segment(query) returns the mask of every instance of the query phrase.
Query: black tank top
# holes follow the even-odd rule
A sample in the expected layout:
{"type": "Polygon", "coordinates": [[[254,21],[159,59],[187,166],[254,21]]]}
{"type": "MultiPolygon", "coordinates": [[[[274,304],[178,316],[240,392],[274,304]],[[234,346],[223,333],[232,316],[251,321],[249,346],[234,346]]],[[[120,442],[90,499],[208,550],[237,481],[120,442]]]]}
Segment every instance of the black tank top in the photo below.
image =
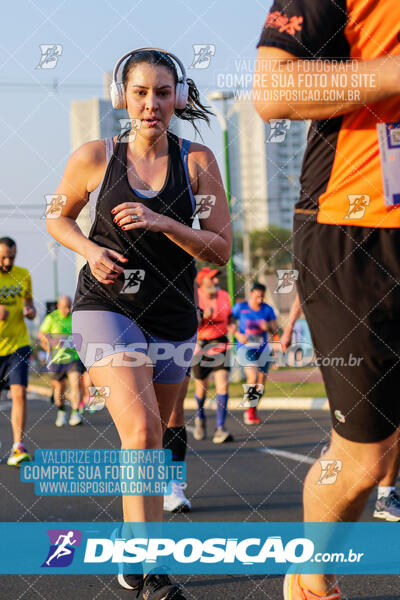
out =
{"type": "Polygon", "coordinates": [[[195,259],[162,233],[141,229],[124,231],[113,221],[112,208],[124,202],[140,202],[148,206],[151,210],[168,216],[191,227],[193,214],[192,201],[189,191],[177,136],[168,131],[168,165],[165,183],[158,195],[152,198],[139,197],[130,186],[127,175],[127,144],[120,135],[107,168],[97,202],[94,220],[88,237],[97,244],[119,252],[129,259],[123,264],[124,272],[113,284],[102,284],[92,275],[88,262],[83,266],[79,274],[72,310],[108,310],[130,317],[145,333],[176,341],[188,339],[197,331],[197,319],[194,298],[195,259]]]}

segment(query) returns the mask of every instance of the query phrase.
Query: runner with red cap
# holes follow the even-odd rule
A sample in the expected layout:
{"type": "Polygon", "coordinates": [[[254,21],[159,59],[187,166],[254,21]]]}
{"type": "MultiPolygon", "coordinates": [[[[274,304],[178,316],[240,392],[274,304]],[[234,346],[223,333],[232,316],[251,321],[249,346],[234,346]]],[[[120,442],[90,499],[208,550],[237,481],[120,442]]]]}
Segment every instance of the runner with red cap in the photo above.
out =
{"type": "Polygon", "coordinates": [[[195,380],[195,396],[198,406],[195,421],[194,438],[198,440],[206,439],[206,419],[204,409],[210,375],[214,374],[217,396],[217,415],[216,428],[213,438],[213,443],[221,443],[232,441],[233,437],[225,427],[225,423],[227,411],[230,362],[228,351],[229,342],[227,334],[232,328],[233,324],[229,294],[224,290],[220,289],[218,276],[220,271],[215,268],[203,267],[197,275],[199,306],[202,311],[202,319],[198,328],[197,343],[194,356],[193,369],[195,380]]]}

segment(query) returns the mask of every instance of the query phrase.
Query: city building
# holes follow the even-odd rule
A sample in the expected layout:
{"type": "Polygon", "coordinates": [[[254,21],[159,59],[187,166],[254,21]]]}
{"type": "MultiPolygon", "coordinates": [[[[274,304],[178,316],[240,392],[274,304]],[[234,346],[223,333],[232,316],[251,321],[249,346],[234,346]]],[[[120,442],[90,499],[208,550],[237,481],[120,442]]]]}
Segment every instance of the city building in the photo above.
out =
{"type": "Polygon", "coordinates": [[[239,233],[249,232],[266,228],[272,225],[291,229],[294,205],[299,196],[300,189],[299,178],[304,150],[306,145],[307,123],[299,121],[286,121],[270,125],[265,123],[256,112],[251,100],[238,100],[231,105],[227,118],[231,186],[233,227],[239,233]]]}

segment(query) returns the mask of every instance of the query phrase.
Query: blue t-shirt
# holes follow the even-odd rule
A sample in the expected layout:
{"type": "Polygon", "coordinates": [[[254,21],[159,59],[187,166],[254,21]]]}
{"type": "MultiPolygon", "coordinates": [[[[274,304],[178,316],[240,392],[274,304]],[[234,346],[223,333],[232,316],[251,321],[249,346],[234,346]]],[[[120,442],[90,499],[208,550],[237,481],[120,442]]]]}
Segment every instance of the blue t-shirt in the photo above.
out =
{"type": "MultiPolygon", "coordinates": [[[[252,309],[247,301],[244,302],[236,303],[232,310],[233,317],[239,321],[239,331],[248,336],[248,343],[253,345],[258,344],[264,348],[267,346],[267,332],[262,330],[260,326],[261,321],[265,321],[269,322],[275,320],[276,316],[272,306],[263,302],[258,311],[252,309]]],[[[238,340],[237,342],[238,348],[242,345],[238,340]]]]}

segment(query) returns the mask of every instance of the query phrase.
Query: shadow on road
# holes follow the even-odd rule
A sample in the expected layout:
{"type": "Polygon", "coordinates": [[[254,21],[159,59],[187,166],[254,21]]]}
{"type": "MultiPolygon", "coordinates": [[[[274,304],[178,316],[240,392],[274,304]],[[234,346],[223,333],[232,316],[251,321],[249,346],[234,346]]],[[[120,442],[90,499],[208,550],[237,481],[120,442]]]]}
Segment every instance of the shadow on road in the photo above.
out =
{"type": "Polygon", "coordinates": [[[278,579],[284,577],[281,575],[246,575],[240,576],[236,575],[232,575],[224,577],[220,576],[208,575],[207,578],[195,580],[196,579],[192,579],[190,583],[190,587],[201,587],[205,586],[209,587],[213,585],[219,585],[232,583],[247,582],[264,582],[271,579],[278,579]],[[211,576],[216,579],[213,581],[211,580],[211,576]]]}

